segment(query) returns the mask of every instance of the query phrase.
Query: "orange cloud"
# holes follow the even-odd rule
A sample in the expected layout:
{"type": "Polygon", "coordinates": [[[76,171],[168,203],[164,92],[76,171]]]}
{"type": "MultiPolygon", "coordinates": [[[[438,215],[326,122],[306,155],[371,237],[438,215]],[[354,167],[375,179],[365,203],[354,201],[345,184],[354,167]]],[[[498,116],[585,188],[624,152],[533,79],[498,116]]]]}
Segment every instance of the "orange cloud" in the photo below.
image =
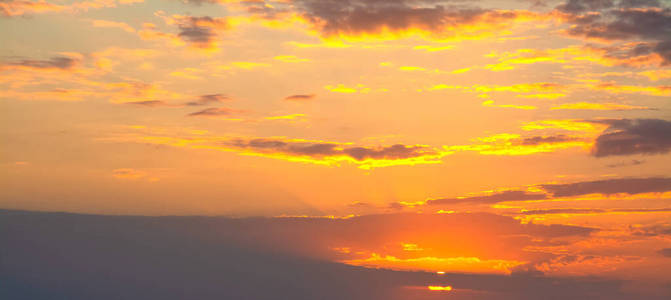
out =
{"type": "Polygon", "coordinates": [[[511,108],[519,109],[524,110],[532,110],[537,109],[537,107],[529,105],[520,105],[500,104],[494,104],[494,100],[487,100],[482,103],[482,106],[491,107],[511,108]]]}
{"type": "Polygon", "coordinates": [[[10,0],[0,2],[0,14],[10,17],[37,14],[56,12],[62,12],[75,13],[92,9],[99,9],[109,7],[115,7],[120,4],[130,4],[142,2],[145,0],[119,0],[118,2],[114,0],[109,1],[103,0],[97,0],[77,2],[66,4],[56,4],[41,0],[34,1],[28,0],[10,0]]]}
{"type": "Polygon", "coordinates": [[[492,259],[488,260],[475,257],[422,257],[402,259],[391,255],[381,255],[373,252],[370,257],[363,259],[356,259],[343,261],[344,263],[352,265],[391,269],[398,270],[438,270],[450,272],[486,273],[491,274],[509,274],[512,269],[525,263],[521,261],[492,259]]]}
{"type": "Polygon", "coordinates": [[[630,110],[649,110],[649,107],[622,104],[612,103],[598,103],[580,102],[575,103],[567,103],[551,108],[553,110],[613,110],[617,111],[630,110]]]}
{"type": "Polygon", "coordinates": [[[523,138],[517,134],[510,134],[504,133],[486,137],[473,139],[474,143],[469,145],[443,146],[446,151],[456,152],[465,151],[473,151],[483,155],[501,155],[514,156],[553,152],[564,149],[573,148],[578,148],[589,149],[593,143],[580,137],[568,137],[564,136],[560,138],[555,137],[551,138],[547,137],[531,137],[523,138]]]}
{"type": "Polygon", "coordinates": [[[595,84],[587,84],[592,89],[602,91],[615,94],[641,94],[655,96],[671,96],[671,85],[665,86],[650,86],[628,85],[622,85],[611,82],[600,82],[595,84]]]}
{"type": "Polygon", "coordinates": [[[126,23],[122,22],[111,21],[105,20],[91,20],[91,22],[94,27],[107,28],[117,28],[125,31],[131,33],[135,33],[136,31],[134,28],[126,23]]]}

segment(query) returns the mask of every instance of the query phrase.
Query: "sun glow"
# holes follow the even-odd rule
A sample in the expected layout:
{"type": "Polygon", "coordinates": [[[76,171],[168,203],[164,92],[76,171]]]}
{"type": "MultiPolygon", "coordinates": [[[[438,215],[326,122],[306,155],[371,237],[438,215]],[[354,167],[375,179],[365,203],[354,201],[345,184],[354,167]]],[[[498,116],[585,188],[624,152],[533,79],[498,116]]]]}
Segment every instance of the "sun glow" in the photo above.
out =
{"type": "Polygon", "coordinates": [[[451,291],[453,289],[452,286],[428,286],[428,290],[435,291],[451,291]]]}

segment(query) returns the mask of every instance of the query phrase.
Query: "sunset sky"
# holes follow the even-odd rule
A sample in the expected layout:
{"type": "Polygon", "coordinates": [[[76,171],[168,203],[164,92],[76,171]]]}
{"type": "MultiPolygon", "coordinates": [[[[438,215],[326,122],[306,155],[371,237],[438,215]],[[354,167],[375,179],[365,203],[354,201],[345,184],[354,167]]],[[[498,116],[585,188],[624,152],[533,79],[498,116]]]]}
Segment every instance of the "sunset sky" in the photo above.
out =
{"type": "MultiPolygon", "coordinates": [[[[671,296],[671,0],[246,0],[0,0],[0,208],[8,225],[27,221],[13,215],[17,210],[119,216],[218,216],[220,220],[203,228],[203,240],[221,239],[260,251],[274,251],[306,259],[377,269],[458,274],[574,280],[566,286],[590,277],[617,281],[615,294],[664,299],[671,296]]],[[[429,295],[472,297],[477,287],[461,287],[448,283],[398,284],[429,295]]],[[[5,242],[18,238],[7,230],[5,242]]]]}

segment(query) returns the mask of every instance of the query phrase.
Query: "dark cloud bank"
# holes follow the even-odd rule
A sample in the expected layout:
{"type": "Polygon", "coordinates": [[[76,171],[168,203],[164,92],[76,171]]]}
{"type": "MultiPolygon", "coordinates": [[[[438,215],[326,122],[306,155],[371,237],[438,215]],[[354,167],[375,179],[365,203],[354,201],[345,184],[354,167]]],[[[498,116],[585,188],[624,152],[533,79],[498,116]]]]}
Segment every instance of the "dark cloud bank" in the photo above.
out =
{"type": "Polygon", "coordinates": [[[671,191],[671,178],[663,177],[649,177],[645,178],[616,178],[592,181],[587,181],[558,184],[544,184],[538,185],[546,192],[544,193],[523,191],[519,190],[513,190],[497,192],[492,194],[457,198],[443,198],[428,200],[425,204],[432,205],[447,205],[467,203],[474,204],[494,204],[509,201],[528,201],[541,200],[562,197],[569,197],[596,194],[610,195],[615,194],[627,194],[631,195],[645,193],[661,193],[671,191]]]}
{"type": "Polygon", "coordinates": [[[620,155],[647,154],[665,154],[671,152],[671,121],[659,119],[621,119],[619,120],[605,120],[599,122],[608,124],[609,126],[596,140],[592,153],[595,157],[600,157],[620,155]]]}
{"type": "Polygon", "coordinates": [[[635,47],[623,53],[609,50],[611,56],[617,56],[623,58],[634,58],[655,53],[661,57],[665,66],[671,63],[671,9],[669,1],[647,0],[569,0],[557,7],[558,11],[567,14],[570,23],[575,25],[568,30],[568,34],[579,37],[594,38],[610,41],[633,41],[638,43],[635,47]]]}
{"type": "MultiPolygon", "coordinates": [[[[289,226],[308,227],[313,223],[336,224],[344,220],[289,219],[232,219],[220,217],[136,217],[81,215],[60,213],[40,213],[0,210],[0,290],[1,299],[225,299],[446,299],[608,299],[667,299],[665,295],[655,298],[648,295],[630,295],[621,291],[622,281],[591,278],[548,278],[540,276],[522,275],[505,276],[490,275],[448,274],[444,276],[421,272],[404,272],[356,267],[296,256],[283,252],[251,247],[233,236],[244,234],[249,241],[258,241],[270,236],[267,232],[280,232],[289,226]],[[429,286],[449,284],[455,288],[449,294],[405,287],[410,286],[429,286]]],[[[366,222],[365,217],[345,222],[366,222]]],[[[322,230],[334,229],[326,225],[322,230]]],[[[278,246],[289,243],[276,242],[278,246]]]]}

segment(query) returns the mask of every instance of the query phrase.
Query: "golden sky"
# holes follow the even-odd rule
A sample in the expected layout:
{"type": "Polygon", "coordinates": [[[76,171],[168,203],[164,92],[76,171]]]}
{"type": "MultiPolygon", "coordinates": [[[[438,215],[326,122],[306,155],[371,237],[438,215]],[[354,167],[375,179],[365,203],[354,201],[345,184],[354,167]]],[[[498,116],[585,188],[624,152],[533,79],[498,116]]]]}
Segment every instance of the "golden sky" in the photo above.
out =
{"type": "MultiPolygon", "coordinates": [[[[671,5],[667,0],[508,0],[504,1],[414,0],[184,0],[0,0],[0,208],[9,209],[124,215],[206,215],[273,217],[277,234],[257,247],[272,247],[273,239],[296,239],[286,251],[359,266],[412,270],[505,274],[534,271],[553,276],[601,276],[666,284],[671,276],[671,5]]],[[[270,234],[260,225],[248,229],[270,234]]]]}

